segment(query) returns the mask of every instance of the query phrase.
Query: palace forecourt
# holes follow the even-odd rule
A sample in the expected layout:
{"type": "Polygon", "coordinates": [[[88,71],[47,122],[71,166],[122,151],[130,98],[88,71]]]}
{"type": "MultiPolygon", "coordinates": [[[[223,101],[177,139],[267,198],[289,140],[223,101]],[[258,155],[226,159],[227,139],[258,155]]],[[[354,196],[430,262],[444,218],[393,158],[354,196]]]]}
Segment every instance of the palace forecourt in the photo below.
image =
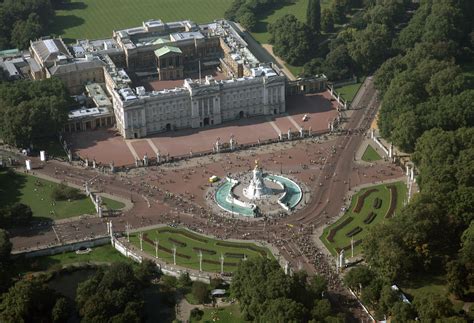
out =
{"type": "Polygon", "coordinates": [[[61,38],[42,38],[31,42],[29,51],[1,62],[12,70],[11,78],[30,78],[36,80],[57,77],[63,81],[76,101],[69,114],[69,120],[64,129],[69,147],[83,159],[95,160],[103,164],[130,165],[147,156],[180,156],[212,150],[215,140],[228,143],[231,137],[239,144],[251,144],[280,137],[289,132],[297,133],[302,130],[315,133],[326,131],[337,115],[337,109],[344,104],[332,101],[331,93],[327,91],[327,79],[323,74],[290,82],[275,64],[261,61],[250,49],[239,30],[231,21],[219,20],[206,24],[197,24],[188,20],[166,23],[159,20],[147,20],[141,26],[113,31],[111,38],[98,40],[79,40],[70,46],[66,45],[61,38]]]}

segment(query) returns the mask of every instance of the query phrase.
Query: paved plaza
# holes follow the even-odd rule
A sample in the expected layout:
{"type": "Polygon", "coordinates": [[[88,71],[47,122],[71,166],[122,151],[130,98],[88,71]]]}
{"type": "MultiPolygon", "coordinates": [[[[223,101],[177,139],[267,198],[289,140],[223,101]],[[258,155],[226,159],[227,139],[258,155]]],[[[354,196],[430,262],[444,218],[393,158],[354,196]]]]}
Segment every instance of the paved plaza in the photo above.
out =
{"type": "Polygon", "coordinates": [[[329,121],[333,120],[337,115],[337,102],[332,102],[329,92],[319,93],[320,94],[293,96],[287,100],[287,113],[273,117],[264,116],[238,120],[209,128],[190,129],[168,132],[142,139],[124,140],[121,136],[117,136],[112,129],[73,133],[68,138],[74,152],[82,158],[94,159],[98,162],[107,165],[112,162],[117,166],[130,165],[134,164],[136,158],[141,159],[146,155],[154,159],[158,151],[162,156],[168,155],[174,157],[211,151],[216,139],[220,138],[221,143],[228,143],[232,135],[238,144],[251,144],[277,138],[280,133],[287,134],[288,130],[296,133],[302,127],[305,131],[310,129],[314,133],[321,133],[327,131],[329,121]],[[308,116],[307,121],[303,121],[304,114],[308,116]]]}

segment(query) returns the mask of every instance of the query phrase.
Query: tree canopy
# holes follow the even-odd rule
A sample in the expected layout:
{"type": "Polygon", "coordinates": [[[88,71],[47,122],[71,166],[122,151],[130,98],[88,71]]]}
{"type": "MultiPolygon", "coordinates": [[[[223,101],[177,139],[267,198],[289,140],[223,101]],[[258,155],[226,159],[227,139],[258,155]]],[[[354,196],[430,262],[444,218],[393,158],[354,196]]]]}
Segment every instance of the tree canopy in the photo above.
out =
{"type": "Polygon", "coordinates": [[[274,45],[273,49],[274,53],[290,64],[298,65],[304,63],[308,56],[310,49],[310,35],[309,31],[303,23],[299,22],[295,16],[290,14],[286,14],[270,25],[269,29],[271,36],[270,42],[274,45]]]}
{"type": "Polygon", "coordinates": [[[69,95],[63,82],[55,77],[40,81],[36,81],[24,80],[0,84],[0,113],[2,117],[0,120],[0,136],[5,142],[15,146],[28,147],[43,138],[56,136],[58,131],[61,130],[68,118],[69,95]]]}
{"type": "Polygon", "coordinates": [[[105,270],[100,270],[88,280],[79,285],[77,291],[76,301],[81,317],[84,322],[140,322],[142,318],[144,305],[143,298],[140,292],[142,286],[140,280],[138,280],[130,265],[123,263],[114,263],[111,267],[105,270]]]}
{"type": "Polygon", "coordinates": [[[305,272],[297,272],[292,276],[286,276],[276,261],[262,258],[253,258],[241,263],[234,275],[231,287],[231,295],[238,299],[245,319],[260,322],[307,322],[311,320],[323,321],[330,318],[335,312],[330,303],[326,298],[327,292],[327,283],[322,276],[314,276],[310,280],[305,272]]]}

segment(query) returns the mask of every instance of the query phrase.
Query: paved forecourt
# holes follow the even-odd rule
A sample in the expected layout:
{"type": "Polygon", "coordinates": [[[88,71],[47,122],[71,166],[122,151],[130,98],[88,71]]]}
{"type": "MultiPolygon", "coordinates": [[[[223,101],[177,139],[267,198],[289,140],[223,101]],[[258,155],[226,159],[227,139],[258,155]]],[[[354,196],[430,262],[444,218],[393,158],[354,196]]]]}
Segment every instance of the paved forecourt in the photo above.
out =
{"type": "Polygon", "coordinates": [[[286,135],[289,129],[293,132],[297,132],[301,127],[305,130],[311,129],[312,133],[326,132],[328,122],[337,116],[337,103],[330,100],[330,95],[327,91],[319,94],[294,96],[287,98],[287,113],[273,117],[265,116],[246,118],[207,128],[187,129],[159,134],[140,139],[124,140],[111,129],[82,132],[70,134],[68,138],[74,152],[82,158],[95,159],[98,163],[107,164],[114,162],[115,166],[132,165],[136,158],[142,159],[145,155],[155,158],[158,151],[160,155],[181,156],[211,151],[218,137],[221,143],[228,143],[232,135],[238,144],[249,144],[277,138],[280,132],[286,135]],[[306,114],[307,120],[302,120],[306,114]]]}

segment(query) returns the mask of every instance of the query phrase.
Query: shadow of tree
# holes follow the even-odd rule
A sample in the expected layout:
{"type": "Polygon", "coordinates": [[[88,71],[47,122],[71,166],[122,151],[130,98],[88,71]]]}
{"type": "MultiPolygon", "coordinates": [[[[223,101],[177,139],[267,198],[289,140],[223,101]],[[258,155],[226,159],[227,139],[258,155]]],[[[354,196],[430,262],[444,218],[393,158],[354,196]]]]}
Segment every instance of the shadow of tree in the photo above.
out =
{"type": "MultiPolygon", "coordinates": [[[[48,33],[55,35],[61,35],[65,34],[67,29],[81,25],[85,23],[84,19],[75,15],[66,15],[64,16],[55,16],[52,23],[50,25],[48,33]]],[[[73,42],[76,39],[68,38],[62,38],[67,43],[73,42]]]]}

